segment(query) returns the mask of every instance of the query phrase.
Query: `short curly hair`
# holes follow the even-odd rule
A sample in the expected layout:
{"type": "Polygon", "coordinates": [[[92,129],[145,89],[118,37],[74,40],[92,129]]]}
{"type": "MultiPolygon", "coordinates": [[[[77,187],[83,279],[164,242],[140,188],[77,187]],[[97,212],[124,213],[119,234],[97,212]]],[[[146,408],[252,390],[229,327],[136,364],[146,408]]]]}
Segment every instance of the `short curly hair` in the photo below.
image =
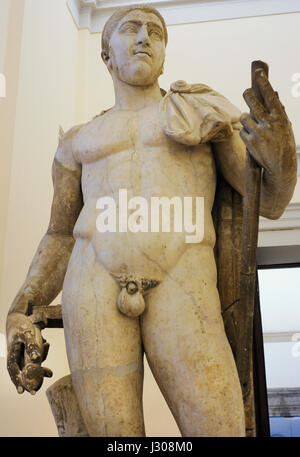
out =
{"type": "Polygon", "coordinates": [[[111,36],[117,26],[123,17],[131,11],[138,10],[142,10],[151,13],[155,14],[160,20],[162,24],[164,33],[165,45],[167,45],[168,39],[168,34],[166,25],[164,19],[157,9],[151,6],[146,4],[140,5],[134,5],[123,7],[118,8],[107,21],[103,29],[101,43],[102,51],[108,52],[109,48],[109,44],[111,36]]]}

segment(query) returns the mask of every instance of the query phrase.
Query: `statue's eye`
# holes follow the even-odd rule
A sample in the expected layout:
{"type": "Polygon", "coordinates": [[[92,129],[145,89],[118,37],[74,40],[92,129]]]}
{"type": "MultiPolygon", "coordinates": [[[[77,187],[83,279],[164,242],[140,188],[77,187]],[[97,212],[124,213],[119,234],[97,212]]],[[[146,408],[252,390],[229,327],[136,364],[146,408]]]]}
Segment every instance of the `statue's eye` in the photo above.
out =
{"type": "Polygon", "coordinates": [[[138,30],[136,25],[134,24],[125,24],[122,28],[121,30],[124,32],[133,33],[137,33],[138,30]]]}
{"type": "Polygon", "coordinates": [[[151,36],[156,39],[161,40],[163,36],[162,35],[161,31],[157,29],[150,29],[148,33],[149,33],[149,36],[151,36]]]}

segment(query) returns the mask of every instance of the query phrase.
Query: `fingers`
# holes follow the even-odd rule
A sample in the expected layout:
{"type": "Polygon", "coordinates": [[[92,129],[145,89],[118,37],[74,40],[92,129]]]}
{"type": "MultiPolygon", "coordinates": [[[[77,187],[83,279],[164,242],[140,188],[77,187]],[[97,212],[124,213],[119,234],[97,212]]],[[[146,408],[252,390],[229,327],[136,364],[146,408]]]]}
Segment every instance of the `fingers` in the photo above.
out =
{"type": "MultiPolygon", "coordinates": [[[[41,387],[43,383],[43,377],[51,378],[53,375],[52,371],[48,368],[42,367],[38,364],[30,363],[25,366],[21,372],[16,364],[12,369],[16,368],[16,376],[12,377],[13,381],[17,388],[18,393],[23,393],[25,389],[27,391],[32,395],[36,395],[35,394],[41,387]]],[[[14,375],[13,371],[10,372],[14,375]]]]}
{"type": "Polygon", "coordinates": [[[264,163],[264,157],[257,153],[257,138],[253,133],[249,133],[244,129],[246,128],[242,128],[240,131],[240,136],[245,144],[247,149],[253,158],[261,168],[269,169],[266,163],[264,163]]]}
{"type": "Polygon", "coordinates": [[[49,344],[42,337],[40,329],[29,321],[27,316],[18,316],[11,320],[8,335],[8,345],[7,368],[12,381],[17,389],[18,393],[23,393],[25,389],[33,395],[39,390],[43,382],[44,377],[52,377],[52,371],[48,368],[41,367],[41,363],[45,360],[49,349],[49,344]]]}
{"type": "Polygon", "coordinates": [[[245,144],[248,151],[254,156],[253,152],[255,152],[254,145],[254,138],[253,134],[249,133],[244,128],[240,130],[240,135],[242,139],[245,144]]]}
{"type": "Polygon", "coordinates": [[[38,391],[42,387],[44,377],[50,378],[53,374],[49,368],[43,367],[39,364],[34,363],[30,362],[24,367],[21,373],[22,383],[25,389],[32,394],[38,391]]]}
{"type": "Polygon", "coordinates": [[[19,342],[12,345],[8,352],[7,361],[7,367],[10,377],[16,388],[18,393],[21,394],[24,392],[24,389],[21,378],[21,371],[19,365],[21,357],[22,357],[23,345],[21,342],[19,342]]]}
{"type": "Polygon", "coordinates": [[[42,360],[43,362],[46,358],[48,354],[50,345],[44,340],[43,347],[43,351],[42,360]]]}
{"type": "Polygon", "coordinates": [[[245,144],[247,148],[251,141],[251,134],[249,134],[245,128],[242,128],[240,131],[240,136],[245,144]]]}
{"type": "Polygon", "coordinates": [[[34,337],[31,332],[24,332],[25,340],[25,347],[26,353],[29,358],[29,362],[22,371],[21,376],[24,388],[28,391],[33,395],[40,389],[43,383],[44,376],[49,378],[53,376],[52,372],[49,368],[41,367],[41,363],[45,360],[49,349],[49,344],[41,336],[41,340],[39,342],[39,335],[35,334],[34,337]]]}
{"type": "Polygon", "coordinates": [[[243,113],[240,118],[240,121],[243,126],[248,133],[253,132],[253,133],[257,130],[258,126],[257,122],[256,121],[252,119],[250,115],[246,113],[243,113]]]}
{"type": "Polygon", "coordinates": [[[261,123],[265,121],[270,113],[280,115],[286,117],[285,109],[280,100],[277,92],[273,90],[273,89],[266,75],[262,70],[259,69],[255,71],[256,76],[256,80],[261,96],[263,100],[263,104],[258,100],[253,90],[254,89],[248,89],[244,92],[243,96],[246,102],[250,109],[252,117],[258,122],[261,123]]]}
{"type": "Polygon", "coordinates": [[[31,392],[39,390],[43,382],[44,375],[44,371],[42,367],[38,364],[37,364],[30,362],[26,364],[21,373],[22,384],[27,391],[31,393],[31,392]]]}
{"type": "Polygon", "coordinates": [[[41,363],[42,361],[42,353],[41,349],[37,343],[35,337],[30,330],[24,332],[25,342],[24,340],[26,353],[32,362],[37,363],[41,363]]]}
{"type": "Polygon", "coordinates": [[[44,377],[46,377],[51,378],[53,375],[52,369],[51,371],[49,368],[44,367],[43,369],[44,373],[44,375],[43,373],[44,377]]]}
{"type": "Polygon", "coordinates": [[[261,123],[265,121],[267,117],[268,114],[266,110],[262,104],[258,101],[252,89],[248,89],[243,92],[243,97],[247,104],[250,109],[252,117],[254,118],[256,122],[260,122],[261,123]]]}
{"type": "MultiPolygon", "coordinates": [[[[53,374],[49,368],[41,367],[41,363],[42,359],[41,355],[41,351],[38,345],[34,341],[30,332],[25,332],[20,339],[10,345],[7,360],[7,368],[12,381],[16,387],[18,393],[22,394],[25,390],[29,392],[33,395],[39,390],[43,382],[44,377],[50,378],[53,374]]],[[[48,352],[49,344],[45,342],[43,345],[42,351],[48,352]]]]}
{"type": "Polygon", "coordinates": [[[257,69],[255,73],[255,78],[265,105],[266,109],[270,112],[277,112],[282,113],[282,106],[277,93],[273,89],[265,73],[261,69],[257,69]]]}

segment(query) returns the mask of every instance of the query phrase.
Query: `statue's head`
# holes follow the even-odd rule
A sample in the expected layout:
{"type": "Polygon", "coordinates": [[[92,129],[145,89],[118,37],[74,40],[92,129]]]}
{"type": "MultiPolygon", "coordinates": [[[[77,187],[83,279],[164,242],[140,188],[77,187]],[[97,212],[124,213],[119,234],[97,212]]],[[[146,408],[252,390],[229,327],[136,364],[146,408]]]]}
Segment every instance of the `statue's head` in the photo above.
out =
{"type": "Polygon", "coordinates": [[[102,58],[113,77],[115,77],[128,84],[138,86],[148,86],[154,83],[162,73],[165,57],[165,49],[168,38],[165,22],[159,12],[153,7],[146,5],[138,5],[119,8],[109,19],[106,23],[102,35],[102,58]]]}

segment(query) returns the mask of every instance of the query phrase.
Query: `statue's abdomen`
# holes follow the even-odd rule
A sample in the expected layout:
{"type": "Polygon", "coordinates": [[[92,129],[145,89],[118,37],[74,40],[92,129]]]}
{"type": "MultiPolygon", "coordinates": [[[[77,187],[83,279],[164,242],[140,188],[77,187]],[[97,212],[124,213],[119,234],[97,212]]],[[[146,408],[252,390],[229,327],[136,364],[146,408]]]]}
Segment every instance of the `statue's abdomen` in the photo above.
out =
{"type": "Polygon", "coordinates": [[[189,244],[187,236],[195,235],[186,231],[184,227],[184,214],[189,212],[183,197],[191,197],[193,211],[185,216],[192,215],[191,223],[195,225],[203,224],[203,235],[201,245],[214,247],[215,234],[211,216],[211,208],[213,203],[215,188],[215,165],[209,145],[193,147],[172,143],[172,147],[139,147],[108,156],[92,163],[83,164],[82,179],[84,206],[74,229],[74,238],[89,239],[94,248],[97,259],[108,271],[117,273],[124,268],[128,271],[143,273],[158,280],[173,268],[189,244]],[[162,211],[168,220],[168,203],[174,199],[178,202],[174,205],[170,204],[170,232],[162,232],[162,211]],[[143,231],[133,232],[130,225],[130,218],[137,209],[141,212],[137,222],[143,231]],[[196,221],[196,198],[204,198],[203,211],[196,221]],[[164,199],[163,210],[153,211],[154,206],[152,202],[155,198],[164,199]],[[174,230],[174,218],[175,220],[181,207],[182,231],[176,231],[180,225],[174,230]],[[135,197],[143,197],[143,206],[139,200],[135,209],[129,210],[130,200],[135,197]],[[153,232],[153,220],[159,216],[159,232],[153,232]],[[101,214],[107,214],[106,225],[108,231],[104,232],[104,224],[101,225],[101,214]],[[119,216],[120,210],[127,225],[127,232],[120,225],[121,220],[119,216]],[[140,207],[147,208],[147,215],[140,207]],[[177,212],[173,212],[176,206],[177,212]]]}

